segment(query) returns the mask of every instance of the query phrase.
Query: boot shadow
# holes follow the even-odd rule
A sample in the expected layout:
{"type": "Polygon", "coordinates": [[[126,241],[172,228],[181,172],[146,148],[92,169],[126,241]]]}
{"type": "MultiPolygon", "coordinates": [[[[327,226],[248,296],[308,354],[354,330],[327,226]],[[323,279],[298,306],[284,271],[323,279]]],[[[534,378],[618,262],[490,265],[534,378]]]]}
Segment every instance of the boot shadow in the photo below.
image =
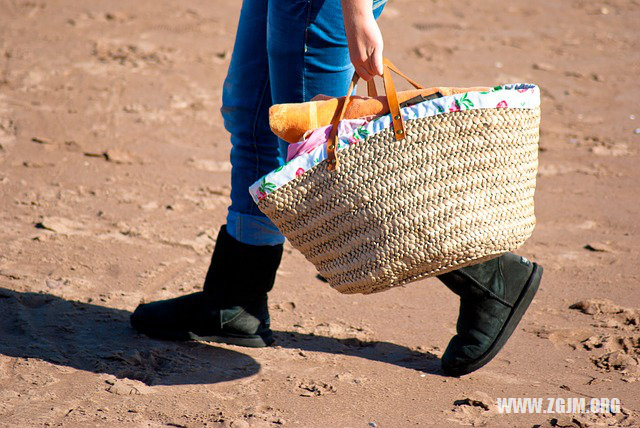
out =
{"type": "Polygon", "coordinates": [[[365,341],[355,338],[337,338],[287,331],[274,331],[275,345],[287,348],[326,353],[346,355],[394,365],[422,372],[427,374],[445,376],[441,368],[440,358],[433,353],[414,350],[406,347],[388,342],[374,341],[365,341]]]}
{"type": "Polygon", "coordinates": [[[240,352],[195,342],[169,342],[153,340],[135,332],[130,326],[128,311],[75,301],[71,301],[49,294],[15,291],[0,287],[0,354],[18,358],[33,358],[89,372],[111,374],[117,377],[139,380],[148,385],[210,384],[244,378],[258,373],[260,366],[252,357],[240,352]]]}
{"type": "MultiPolygon", "coordinates": [[[[158,341],[137,333],[129,325],[129,311],[66,299],[46,293],[20,292],[0,287],[0,354],[17,358],[33,358],[98,374],[110,374],[116,377],[139,380],[147,385],[172,385],[211,384],[249,377],[259,372],[260,364],[250,356],[232,349],[198,342],[178,342],[158,341]]],[[[343,339],[288,331],[275,331],[276,345],[287,348],[352,356],[395,365],[431,374],[441,375],[440,360],[433,353],[416,351],[389,342],[365,341],[354,338],[343,339]]]]}

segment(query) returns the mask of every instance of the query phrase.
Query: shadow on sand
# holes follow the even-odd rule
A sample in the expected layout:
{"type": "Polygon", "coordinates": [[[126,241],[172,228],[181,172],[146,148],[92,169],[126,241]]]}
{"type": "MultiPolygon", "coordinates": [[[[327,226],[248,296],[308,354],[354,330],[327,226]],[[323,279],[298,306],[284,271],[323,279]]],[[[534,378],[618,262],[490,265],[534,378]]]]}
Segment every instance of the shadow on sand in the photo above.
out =
{"type": "MultiPolygon", "coordinates": [[[[19,292],[0,287],[0,353],[11,357],[40,359],[52,363],[90,372],[111,374],[119,378],[135,379],[151,385],[209,384],[248,377],[259,372],[260,364],[250,356],[233,349],[196,342],[168,342],[152,340],[135,332],[129,325],[130,312],[83,302],[71,301],[49,294],[28,292],[19,292]]],[[[294,332],[275,331],[276,345],[288,348],[353,356],[383,362],[432,374],[440,374],[440,363],[436,356],[386,342],[369,342],[356,339],[341,339],[294,332]]]]}

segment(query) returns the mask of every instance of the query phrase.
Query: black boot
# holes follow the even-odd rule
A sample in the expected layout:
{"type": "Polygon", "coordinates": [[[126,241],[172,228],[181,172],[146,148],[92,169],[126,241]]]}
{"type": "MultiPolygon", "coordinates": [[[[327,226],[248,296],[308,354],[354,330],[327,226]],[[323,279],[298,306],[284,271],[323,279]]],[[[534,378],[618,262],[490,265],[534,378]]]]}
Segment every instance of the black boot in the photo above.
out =
{"type": "Polygon", "coordinates": [[[267,292],[272,289],[275,279],[275,275],[282,256],[283,246],[256,246],[244,244],[236,240],[227,233],[225,225],[220,230],[202,291],[181,297],[139,305],[131,316],[131,324],[136,330],[151,337],[167,340],[202,340],[254,347],[269,346],[273,341],[267,302],[267,292]]]}
{"type": "Polygon", "coordinates": [[[463,268],[438,276],[441,281],[456,294],[460,296],[460,309],[457,324],[457,333],[451,340],[442,357],[442,367],[445,374],[452,376],[460,376],[476,370],[493,359],[511,335],[531,302],[538,288],[543,271],[542,267],[524,258],[511,253],[506,253],[499,257],[480,264],[463,268]]]}

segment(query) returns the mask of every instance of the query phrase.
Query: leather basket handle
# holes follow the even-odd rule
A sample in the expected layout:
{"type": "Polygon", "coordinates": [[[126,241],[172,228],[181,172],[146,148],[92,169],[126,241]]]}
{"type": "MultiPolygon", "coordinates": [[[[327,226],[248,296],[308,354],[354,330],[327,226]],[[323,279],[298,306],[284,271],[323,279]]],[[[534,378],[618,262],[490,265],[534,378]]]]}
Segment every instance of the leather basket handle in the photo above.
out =
{"type": "MultiPolygon", "coordinates": [[[[401,76],[417,89],[424,89],[424,87],[405,75],[392,63],[387,58],[383,58],[383,81],[393,125],[394,134],[395,140],[402,140],[405,136],[405,127],[402,119],[396,90],[391,75],[390,70],[401,76]]],[[[358,74],[354,72],[354,75],[349,86],[346,96],[340,100],[331,122],[332,127],[327,142],[327,152],[328,170],[333,171],[338,167],[338,160],[336,155],[337,145],[337,136],[338,124],[343,118],[351,98],[352,93],[359,78],[358,74]]],[[[373,79],[367,83],[369,97],[378,96],[373,79]]]]}
{"type": "Polygon", "coordinates": [[[375,83],[374,79],[370,79],[372,80],[367,81],[367,91],[368,97],[369,97],[373,98],[378,96],[378,94],[375,83]]]}

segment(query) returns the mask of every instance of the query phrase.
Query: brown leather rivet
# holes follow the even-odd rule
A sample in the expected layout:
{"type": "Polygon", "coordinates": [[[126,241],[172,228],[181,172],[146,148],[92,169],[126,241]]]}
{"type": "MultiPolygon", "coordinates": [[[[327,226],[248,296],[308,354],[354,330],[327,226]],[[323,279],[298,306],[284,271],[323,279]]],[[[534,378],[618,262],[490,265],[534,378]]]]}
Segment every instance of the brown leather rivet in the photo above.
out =
{"type": "Polygon", "coordinates": [[[329,148],[331,150],[335,149],[334,148],[334,145],[329,145],[328,149],[329,148]]]}
{"type": "Polygon", "coordinates": [[[399,129],[395,132],[398,134],[403,134],[403,130],[401,129],[399,129]]]}
{"type": "Polygon", "coordinates": [[[399,115],[397,115],[393,118],[396,120],[400,120],[401,118],[401,116],[399,115]]]}

